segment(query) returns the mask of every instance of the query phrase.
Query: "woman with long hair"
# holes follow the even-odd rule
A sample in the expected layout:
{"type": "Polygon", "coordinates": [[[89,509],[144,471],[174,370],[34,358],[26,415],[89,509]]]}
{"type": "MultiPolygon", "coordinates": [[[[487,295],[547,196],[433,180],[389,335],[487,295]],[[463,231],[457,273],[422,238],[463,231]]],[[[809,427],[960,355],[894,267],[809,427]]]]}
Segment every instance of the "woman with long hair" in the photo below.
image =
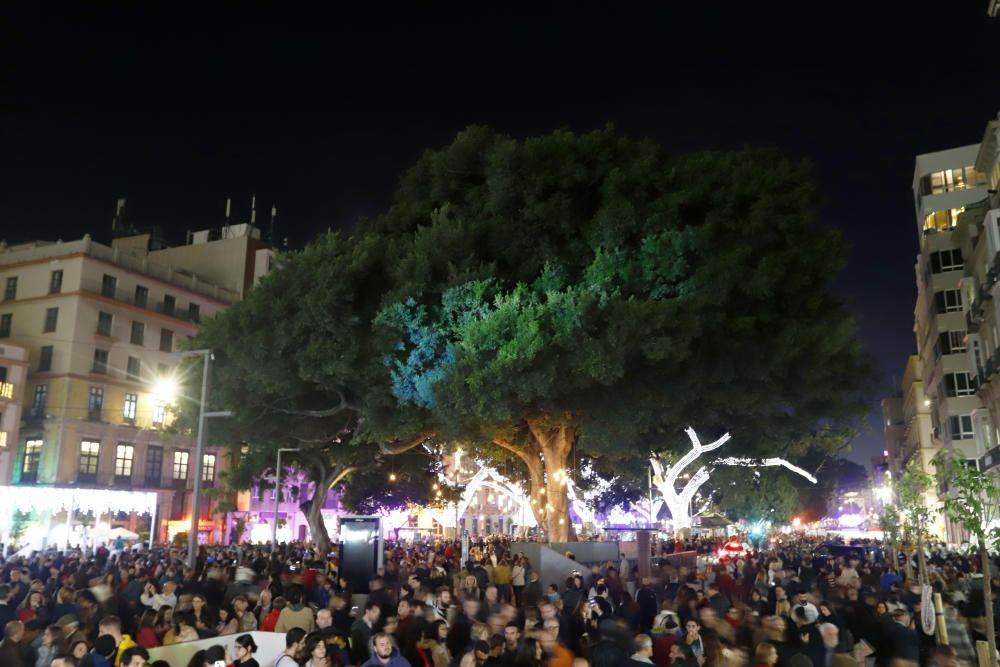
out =
{"type": "Polygon", "coordinates": [[[216,635],[225,635],[234,634],[239,631],[238,623],[238,619],[232,609],[229,605],[224,605],[219,608],[218,616],[219,620],[215,629],[216,635]]]}
{"type": "Polygon", "coordinates": [[[152,609],[146,609],[140,616],[138,624],[138,630],[135,638],[137,643],[147,649],[151,649],[161,645],[161,641],[156,631],[155,623],[157,615],[152,609]]]}
{"type": "Polygon", "coordinates": [[[305,646],[303,651],[298,655],[298,662],[306,667],[331,667],[331,662],[329,658],[325,641],[320,633],[311,633],[305,639],[305,646]]]}
{"type": "Polygon", "coordinates": [[[544,663],[543,659],[544,653],[541,642],[532,637],[527,637],[519,647],[513,662],[514,667],[543,667],[544,663]]]}
{"type": "Polygon", "coordinates": [[[168,605],[163,605],[157,612],[155,617],[153,626],[157,636],[158,640],[162,643],[165,636],[173,627],[173,618],[174,608],[168,605]]]}
{"type": "Polygon", "coordinates": [[[37,650],[37,655],[35,667],[49,667],[53,657],[60,654],[65,653],[65,642],[64,635],[61,628],[55,625],[49,625],[43,632],[41,644],[37,650]]]}

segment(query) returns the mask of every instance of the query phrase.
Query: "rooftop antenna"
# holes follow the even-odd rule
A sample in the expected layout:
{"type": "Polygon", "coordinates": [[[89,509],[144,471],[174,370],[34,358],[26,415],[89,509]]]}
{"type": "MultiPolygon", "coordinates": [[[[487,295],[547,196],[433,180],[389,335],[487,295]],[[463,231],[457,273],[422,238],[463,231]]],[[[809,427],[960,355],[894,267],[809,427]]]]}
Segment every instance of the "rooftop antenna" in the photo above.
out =
{"type": "Polygon", "coordinates": [[[124,221],[124,215],[126,202],[126,198],[120,198],[117,200],[115,213],[112,220],[112,230],[113,234],[118,228],[123,227],[124,221]]]}
{"type": "Polygon", "coordinates": [[[228,227],[230,218],[231,210],[231,198],[227,196],[226,200],[225,217],[225,223],[228,227]]]}
{"type": "Polygon", "coordinates": [[[252,195],[251,202],[251,211],[250,224],[253,225],[255,224],[256,216],[256,211],[255,206],[256,200],[255,195],[252,195]]]}
{"type": "Polygon", "coordinates": [[[275,221],[277,213],[276,206],[272,204],[271,210],[270,223],[269,238],[269,242],[273,244],[274,240],[275,226],[275,221]]]}

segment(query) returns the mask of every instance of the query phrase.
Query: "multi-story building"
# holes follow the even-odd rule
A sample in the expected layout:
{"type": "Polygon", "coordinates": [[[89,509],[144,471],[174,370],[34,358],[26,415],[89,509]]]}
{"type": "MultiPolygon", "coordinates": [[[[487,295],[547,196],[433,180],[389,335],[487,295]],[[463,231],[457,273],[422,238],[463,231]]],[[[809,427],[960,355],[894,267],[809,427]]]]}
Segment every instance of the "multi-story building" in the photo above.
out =
{"type": "MultiPolygon", "coordinates": [[[[987,176],[976,165],[980,148],[977,144],[917,156],[913,184],[917,228],[920,250],[916,264],[917,299],[915,309],[916,357],[909,360],[901,389],[903,398],[889,399],[884,403],[887,445],[891,468],[896,474],[911,462],[933,475],[933,459],[943,446],[955,449],[966,459],[976,460],[992,447],[993,421],[976,391],[976,365],[970,361],[969,349],[976,344],[969,335],[969,313],[972,307],[965,272],[970,258],[962,251],[967,237],[960,222],[967,209],[986,197],[987,176]]],[[[941,520],[939,534],[953,540],[958,539],[956,528],[941,520]]],[[[936,496],[927,498],[931,504],[938,505],[936,496]]]]}
{"type": "MultiPolygon", "coordinates": [[[[22,346],[11,344],[8,340],[0,341],[0,481],[9,479],[13,464],[15,446],[19,438],[23,398],[26,383],[28,366],[28,350],[22,346]]],[[[9,337],[10,317],[0,317],[0,338],[9,337]]]]}
{"type": "Polygon", "coordinates": [[[967,361],[971,368],[971,383],[986,407],[981,418],[977,415],[976,426],[977,456],[980,469],[989,470],[1000,464],[1000,344],[1000,310],[997,306],[997,299],[1000,295],[1000,200],[996,192],[1000,184],[1000,120],[994,120],[987,125],[986,132],[975,158],[975,169],[986,176],[988,186],[977,203],[968,206],[962,215],[955,235],[961,243],[961,250],[965,258],[961,297],[968,302],[967,325],[968,330],[967,361]]]}
{"type": "MultiPolygon", "coordinates": [[[[0,331],[8,341],[27,347],[30,359],[25,386],[24,419],[12,463],[1,483],[157,493],[154,531],[160,539],[166,539],[168,522],[190,522],[196,451],[192,441],[164,433],[169,418],[168,397],[157,391],[178,369],[178,343],[194,335],[198,324],[238,300],[252,282],[256,267],[244,259],[214,270],[217,284],[191,268],[201,267],[206,247],[216,243],[206,234],[192,245],[152,251],[148,234],[116,239],[109,248],[86,236],[79,241],[0,246],[0,286],[5,290],[0,305],[0,331]]],[[[217,501],[204,496],[200,509],[202,541],[222,540],[222,522],[211,522],[217,501]]],[[[203,483],[212,486],[227,463],[222,452],[209,447],[203,457],[203,483]]],[[[123,516],[109,507],[107,517],[127,522],[128,527],[141,533],[152,517],[123,516]]],[[[243,235],[260,237],[254,228],[247,228],[243,235]]]]}

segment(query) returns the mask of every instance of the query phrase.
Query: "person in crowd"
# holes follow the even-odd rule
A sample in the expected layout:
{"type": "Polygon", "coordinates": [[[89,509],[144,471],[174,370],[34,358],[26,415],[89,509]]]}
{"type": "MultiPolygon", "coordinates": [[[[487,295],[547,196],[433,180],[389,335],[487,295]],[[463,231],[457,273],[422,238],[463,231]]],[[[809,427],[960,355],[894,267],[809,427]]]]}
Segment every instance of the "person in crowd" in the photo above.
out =
{"type": "Polygon", "coordinates": [[[274,663],[274,667],[301,667],[297,657],[301,655],[305,648],[305,640],[307,633],[301,628],[295,627],[288,630],[285,636],[285,650],[274,663]]]}
{"type": "Polygon", "coordinates": [[[366,662],[370,656],[370,644],[381,614],[381,609],[377,603],[369,601],[365,606],[362,615],[352,624],[350,632],[352,657],[356,665],[366,662]]]}
{"type": "Polygon", "coordinates": [[[379,632],[374,636],[372,653],[368,660],[363,663],[363,667],[411,667],[410,662],[400,655],[398,649],[394,646],[391,636],[385,632],[379,632]]]}
{"type": "Polygon", "coordinates": [[[250,634],[242,634],[237,637],[235,641],[235,659],[233,664],[237,667],[259,667],[259,664],[253,655],[259,650],[253,638],[250,634]]]}
{"type": "Polygon", "coordinates": [[[293,585],[285,593],[288,604],[281,612],[275,626],[275,632],[284,632],[293,627],[301,628],[310,633],[315,630],[315,620],[312,609],[303,604],[303,590],[301,586],[293,585]]]}
{"type": "Polygon", "coordinates": [[[124,651],[137,645],[130,635],[122,633],[122,622],[120,618],[112,615],[104,617],[100,622],[98,628],[98,636],[109,636],[115,641],[115,654],[113,660],[114,667],[119,667],[121,661],[121,657],[124,651]]]}

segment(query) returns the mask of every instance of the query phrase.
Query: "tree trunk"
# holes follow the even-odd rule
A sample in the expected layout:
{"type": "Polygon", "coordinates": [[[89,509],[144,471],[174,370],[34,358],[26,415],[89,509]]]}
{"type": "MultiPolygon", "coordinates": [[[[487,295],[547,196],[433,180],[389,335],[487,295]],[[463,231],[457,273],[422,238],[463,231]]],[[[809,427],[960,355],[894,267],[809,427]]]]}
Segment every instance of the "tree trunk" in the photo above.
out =
{"type": "Polygon", "coordinates": [[[575,436],[573,429],[561,424],[557,429],[542,429],[529,421],[529,427],[541,456],[529,465],[529,477],[532,483],[532,494],[535,499],[536,515],[540,526],[544,527],[548,542],[562,543],[574,541],[576,537],[569,510],[568,483],[568,473],[566,468],[575,436]],[[540,473],[543,468],[544,476],[540,473]]]}
{"type": "Polygon", "coordinates": [[[319,486],[310,501],[302,505],[310,531],[312,542],[320,553],[326,555],[330,550],[331,543],[330,537],[322,517],[321,510],[325,500],[326,492],[321,492],[319,486]]]}
{"type": "Polygon", "coordinates": [[[355,471],[356,467],[338,467],[332,471],[327,471],[325,467],[321,468],[323,474],[317,475],[316,486],[311,500],[300,505],[300,509],[304,512],[310,529],[311,539],[316,548],[324,555],[330,551],[331,545],[331,540],[322,517],[321,511],[330,490],[340,483],[349,475],[355,471]]]}
{"type": "Polygon", "coordinates": [[[983,575],[983,591],[985,611],[985,628],[989,653],[990,667],[995,667],[997,663],[997,651],[991,588],[991,567],[985,538],[982,534],[977,536],[983,575]]]}

